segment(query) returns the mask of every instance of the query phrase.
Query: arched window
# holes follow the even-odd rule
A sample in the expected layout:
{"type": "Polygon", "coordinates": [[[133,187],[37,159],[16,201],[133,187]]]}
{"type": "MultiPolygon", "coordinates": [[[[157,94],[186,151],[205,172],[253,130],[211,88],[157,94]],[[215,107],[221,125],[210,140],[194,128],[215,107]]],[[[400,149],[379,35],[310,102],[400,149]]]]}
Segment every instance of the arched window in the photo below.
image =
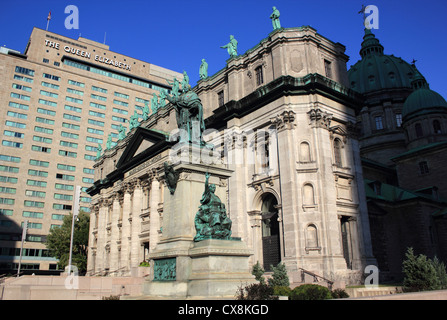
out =
{"type": "Polygon", "coordinates": [[[303,204],[308,206],[310,205],[314,205],[315,203],[314,193],[314,189],[312,185],[310,183],[303,185],[303,204]]]}
{"type": "Polygon", "coordinates": [[[433,123],[433,129],[435,134],[438,134],[442,133],[441,129],[441,125],[439,121],[438,120],[434,120],[433,123]]]}
{"type": "Polygon", "coordinates": [[[306,235],[306,247],[309,248],[317,248],[318,246],[318,235],[316,226],[313,224],[311,224],[307,226],[306,235]]]}
{"type": "Polygon", "coordinates": [[[299,156],[300,162],[305,163],[309,162],[311,161],[310,152],[310,148],[309,143],[305,142],[302,142],[300,145],[300,154],[299,156]]]}
{"type": "Polygon", "coordinates": [[[423,132],[422,125],[420,123],[416,123],[415,128],[416,137],[419,138],[423,136],[423,132]]]}
{"type": "Polygon", "coordinates": [[[340,139],[336,138],[333,143],[334,153],[334,161],[336,166],[341,167],[342,167],[342,141],[341,143],[340,139]]]}
{"type": "Polygon", "coordinates": [[[268,193],[263,196],[262,203],[261,211],[262,215],[262,236],[263,258],[263,263],[265,271],[271,271],[271,265],[275,266],[281,261],[280,248],[280,239],[279,235],[280,231],[278,217],[279,219],[277,205],[278,203],[276,198],[272,193],[268,193]]]}

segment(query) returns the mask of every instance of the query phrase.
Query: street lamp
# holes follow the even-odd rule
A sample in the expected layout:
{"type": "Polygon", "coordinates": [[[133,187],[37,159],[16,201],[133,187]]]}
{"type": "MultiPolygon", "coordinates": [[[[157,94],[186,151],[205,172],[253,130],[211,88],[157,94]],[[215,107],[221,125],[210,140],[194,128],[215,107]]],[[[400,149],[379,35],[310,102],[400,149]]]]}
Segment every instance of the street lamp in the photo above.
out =
{"type": "Polygon", "coordinates": [[[74,228],[75,220],[77,217],[79,213],[79,206],[80,200],[81,186],[76,186],[73,207],[73,212],[72,223],[71,234],[70,247],[69,256],[68,275],[72,274],[71,273],[72,261],[73,236],[74,234],[74,228]]]}

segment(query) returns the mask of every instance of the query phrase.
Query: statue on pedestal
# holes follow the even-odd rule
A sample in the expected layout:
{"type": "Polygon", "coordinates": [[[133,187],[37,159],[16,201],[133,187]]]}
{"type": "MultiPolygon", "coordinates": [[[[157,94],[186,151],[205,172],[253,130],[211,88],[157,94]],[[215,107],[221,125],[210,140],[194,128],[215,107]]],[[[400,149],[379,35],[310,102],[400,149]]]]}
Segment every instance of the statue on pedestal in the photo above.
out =
{"type": "Polygon", "coordinates": [[[230,56],[230,58],[236,57],[238,55],[237,50],[238,42],[234,37],[233,35],[230,35],[230,42],[227,44],[223,46],[220,47],[223,48],[227,48],[228,53],[230,56]]]}
{"type": "Polygon", "coordinates": [[[202,63],[201,63],[199,71],[200,79],[206,79],[208,76],[208,63],[204,60],[206,59],[202,59],[202,63]]]}
{"type": "Polygon", "coordinates": [[[273,27],[274,30],[282,28],[281,27],[279,17],[280,17],[280,13],[278,9],[277,9],[274,5],[272,14],[270,15],[270,19],[272,19],[272,23],[273,27]]]}
{"type": "Polygon", "coordinates": [[[196,93],[191,90],[191,86],[188,84],[184,89],[183,93],[179,96],[166,96],[167,100],[172,103],[176,113],[176,117],[178,128],[183,131],[180,135],[180,142],[186,142],[201,145],[201,146],[206,145],[202,139],[202,135],[205,129],[203,114],[203,107],[200,99],[196,93]]]}
{"type": "Polygon", "coordinates": [[[158,110],[159,109],[158,96],[155,94],[153,94],[153,96],[151,100],[151,109],[153,114],[155,114],[158,110]]]}
{"type": "Polygon", "coordinates": [[[210,174],[206,172],[205,189],[200,201],[201,205],[195,217],[195,227],[197,233],[193,241],[199,241],[207,239],[221,239],[225,240],[230,239],[232,222],[227,215],[225,206],[220,199],[215,193],[216,186],[213,184],[209,185],[209,180],[210,174]]]}
{"type": "Polygon", "coordinates": [[[177,186],[177,184],[179,177],[179,173],[175,171],[173,165],[170,165],[166,162],[164,162],[164,168],[166,179],[166,184],[172,195],[174,194],[177,186]]]}

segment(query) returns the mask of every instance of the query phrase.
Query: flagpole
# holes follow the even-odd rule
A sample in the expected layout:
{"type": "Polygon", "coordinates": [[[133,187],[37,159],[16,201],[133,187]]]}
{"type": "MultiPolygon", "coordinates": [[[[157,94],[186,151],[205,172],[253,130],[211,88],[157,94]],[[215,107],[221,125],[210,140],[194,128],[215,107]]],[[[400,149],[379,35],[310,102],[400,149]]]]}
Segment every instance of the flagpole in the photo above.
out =
{"type": "Polygon", "coordinates": [[[49,23],[51,19],[51,12],[50,10],[48,17],[47,18],[47,22],[46,31],[48,31],[49,23]]]}

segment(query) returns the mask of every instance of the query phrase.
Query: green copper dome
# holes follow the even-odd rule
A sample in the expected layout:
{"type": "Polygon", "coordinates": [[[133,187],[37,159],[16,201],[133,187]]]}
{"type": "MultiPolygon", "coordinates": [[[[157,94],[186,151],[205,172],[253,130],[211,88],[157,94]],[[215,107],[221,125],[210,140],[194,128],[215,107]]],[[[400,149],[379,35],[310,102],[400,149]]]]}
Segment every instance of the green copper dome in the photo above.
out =
{"type": "Polygon", "coordinates": [[[362,93],[372,92],[384,89],[395,88],[411,88],[411,82],[413,77],[414,71],[411,65],[402,59],[393,55],[387,55],[383,54],[384,49],[370,29],[365,29],[365,34],[363,38],[362,46],[360,51],[361,59],[347,71],[352,90],[362,93]]]}
{"type": "Polygon", "coordinates": [[[414,90],[407,98],[404,104],[402,111],[402,116],[405,121],[417,116],[425,114],[434,113],[447,113],[447,102],[441,95],[434,91],[429,88],[429,85],[425,79],[414,66],[415,76],[412,85],[414,90]]]}

